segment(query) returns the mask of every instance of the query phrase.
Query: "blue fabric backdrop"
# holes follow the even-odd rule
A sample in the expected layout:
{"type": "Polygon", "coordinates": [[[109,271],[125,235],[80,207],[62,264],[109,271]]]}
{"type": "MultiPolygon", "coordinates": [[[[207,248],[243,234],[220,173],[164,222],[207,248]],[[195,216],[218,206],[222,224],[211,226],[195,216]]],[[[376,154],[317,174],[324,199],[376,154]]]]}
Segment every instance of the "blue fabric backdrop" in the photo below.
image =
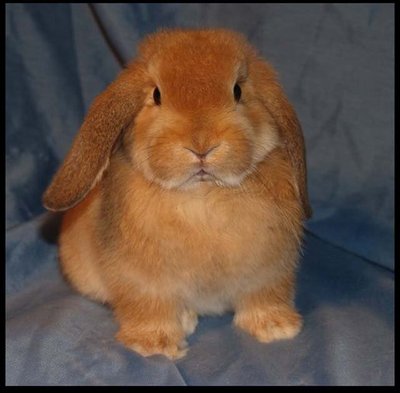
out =
{"type": "Polygon", "coordinates": [[[394,4],[6,4],[6,313],[6,382],[10,385],[105,385],[174,384],[357,385],[394,384],[393,373],[394,155],[394,4]],[[91,102],[115,77],[124,63],[134,56],[139,39],[161,27],[209,27],[229,27],[242,32],[278,70],[282,84],[296,109],[304,130],[308,161],[309,190],[314,216],[307,224],[305,251],[299,274],[297,304],[305,319],[303,332],[295,340],[263,345],[231,327],[232,315],[216,318],[202,318],[194,335],[189,340],[191,348],[187,356],[175,364],[160,356],[145,359],[117,344],[113,337],[117,327],[109,309],[79,296],[62,279],[58,271],[56,242],[59,216],[45,213],[40,201],[43,192],[69,148],[91,102]]]}

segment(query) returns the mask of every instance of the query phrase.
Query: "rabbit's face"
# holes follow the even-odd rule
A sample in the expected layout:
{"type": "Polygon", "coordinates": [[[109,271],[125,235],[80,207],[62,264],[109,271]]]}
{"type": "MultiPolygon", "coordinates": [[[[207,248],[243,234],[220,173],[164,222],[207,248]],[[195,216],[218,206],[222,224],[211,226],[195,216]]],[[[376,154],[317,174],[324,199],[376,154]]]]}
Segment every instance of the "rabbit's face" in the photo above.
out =
{"type": "Polygon", "coordinates": [[[57,211],[66,210],[78,204],[101,179],[115,150],[125,153],[130,163],[150,181],[169,189],[187,189],[200,186],[238,187],[250,173],[255,182],[264,182],[257,173],[257,165],[278,145],[284,149],[285,158],[291,167],[296,190],[306,217],[311,214],[306,187],[306,172],[304,142],[300,124],[277,79],[273,68],[261,58],[244,37],[237,33],[222,29],[188,30],[175,29],[157,32],[145,38],[140,44],[138,56],[94,101],[64,161],[44,195],[43,202],[47,209],[57,211]]]}
{"type": "Polygon", "coordinates": [[[255,94],[257,88],[252,79],[246,60],[245,48],[241,47],[237,41],[220,39],[207,35],[199,35],[184,36],[181,40],[166,41],[168,45],[159,52],[151,48],[152,57],[146,61],[147,82],[144,105],[125,137],[131,161],[144,175],[148,180],[156,182],[165,188],[179,188],[186,189],[206,183],[224,187],[232,187],[239,186],[244,178],[254,170],[256,166],[278,143],[278,134],[272,118],[255,94]]]}

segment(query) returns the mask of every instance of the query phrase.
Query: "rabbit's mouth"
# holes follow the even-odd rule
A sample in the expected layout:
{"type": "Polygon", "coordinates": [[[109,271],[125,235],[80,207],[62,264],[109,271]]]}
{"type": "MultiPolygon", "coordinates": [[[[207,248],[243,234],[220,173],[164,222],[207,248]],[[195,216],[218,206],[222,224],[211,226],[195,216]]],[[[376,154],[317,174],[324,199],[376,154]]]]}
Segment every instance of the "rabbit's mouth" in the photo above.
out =
{"type": "Polygon", "coordinates": [[[195,179],[193,180],[202,181],[206,181],[211,180],[215,177],[203,169],[201,169],[194,175],[195,179]]]}
{"type": "Polygon", "coordinates": [[[199,183],[216,183],[219,179],[214,175],[203,168],[202,168],[197,171],[185,179],[185,181],[180,184],[177,188],[187,189],[192,187],[199,183]]]}
{"type": "Polygon", "coordinates": [[[243,172],[240,176],[228,175],[222,176],[215,174],[213,170],[209,171],[201,168],[176,187],[176,188],[187,189],[191,189],[197,185],[206,184],[214,185],[218,187],[229,188],[238,187],[246,176],[250,173],[250,170],[243,172]]]}

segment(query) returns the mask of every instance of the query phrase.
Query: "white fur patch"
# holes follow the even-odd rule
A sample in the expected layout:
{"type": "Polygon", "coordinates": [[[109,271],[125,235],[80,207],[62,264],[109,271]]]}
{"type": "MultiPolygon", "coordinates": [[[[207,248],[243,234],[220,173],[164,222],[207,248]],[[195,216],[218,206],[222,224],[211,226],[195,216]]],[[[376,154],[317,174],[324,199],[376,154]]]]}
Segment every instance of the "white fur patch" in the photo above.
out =
{"type": "Polygon", "coordinates": [[[280,141],[277,130],[269,124],[265,124],[260,131],[259,135],[256,138],[256,143],[254,144],[253,163],[254,165],[262,161],[272,150],[280,145],[280,141]]]}

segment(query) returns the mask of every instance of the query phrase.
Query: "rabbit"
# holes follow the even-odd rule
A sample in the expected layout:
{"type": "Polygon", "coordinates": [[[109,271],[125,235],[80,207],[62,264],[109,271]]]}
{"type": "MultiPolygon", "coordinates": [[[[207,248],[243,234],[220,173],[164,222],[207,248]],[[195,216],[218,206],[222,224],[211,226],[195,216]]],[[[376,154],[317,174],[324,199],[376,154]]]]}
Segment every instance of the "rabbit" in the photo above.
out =
{"type": "Polygon", "coordinates": [[[43,204],[49,211],[65,211],[59,237],[59,254],[62,272],[76,290],[90,298],[110,306],[119,326],[116,339],[128,348],[144,356],[161,354],[175,360],[183,357],[188,349],[186,337],[195,331],[198,316],[233,312],[233,324],[264,343],[296,336],[302,328],[302,319],[294,304],[296,275],[302,244],[304,222],[312,215],[308,197],[304,137],[296,114],[280,86],[276,72],[258,53],[240,32],[218,29],[163,29],[149,35],[140,43],[138,54],[107,88],[93,102],[68,154],[43,195],[43,204]]]}

